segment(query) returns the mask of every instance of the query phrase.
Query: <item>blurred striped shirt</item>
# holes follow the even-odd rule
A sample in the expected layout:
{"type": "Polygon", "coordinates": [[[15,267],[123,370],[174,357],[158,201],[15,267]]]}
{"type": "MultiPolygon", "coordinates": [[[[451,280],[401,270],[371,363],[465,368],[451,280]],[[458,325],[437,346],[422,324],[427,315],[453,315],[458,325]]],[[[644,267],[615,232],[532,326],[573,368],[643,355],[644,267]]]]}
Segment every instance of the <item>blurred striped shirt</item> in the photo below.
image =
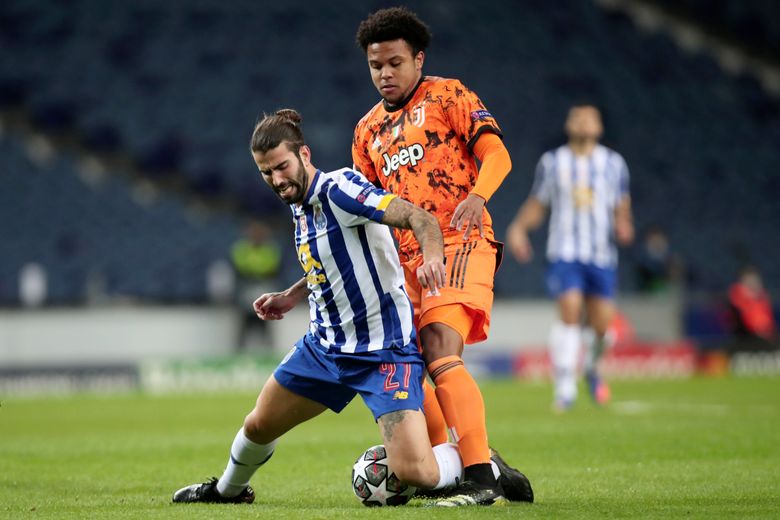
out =
{"type": "Polygon", "coordinates": [[[629,172],[623,157],[618,153],[602,145],[597,145],[589,156],[576,156],[567,144],[544,154],[538,162],[531,194],[551,210],[547,249],[547,257],[549,261],[579,262],[604,268],[617,266],[617,250],[614,239],[614,220],[615,210],[621,200],[629,194],[629,172]]]}
{"type": "Polygon", "coordinates": [[[395,196],[369,183],[360,173],[345,168],[327,173],[317,172],[303,203],[299,206],[291,205],[295,224],[295,240],[299,260],[305,272],[310,293],[310,332],[325,350],[335,349],[344,353],[356,353],[403,346],[417,341],[413,325],[413,308],[404,287],[404,277],[389,227],[380,223],[386,207],[395,196]]]}

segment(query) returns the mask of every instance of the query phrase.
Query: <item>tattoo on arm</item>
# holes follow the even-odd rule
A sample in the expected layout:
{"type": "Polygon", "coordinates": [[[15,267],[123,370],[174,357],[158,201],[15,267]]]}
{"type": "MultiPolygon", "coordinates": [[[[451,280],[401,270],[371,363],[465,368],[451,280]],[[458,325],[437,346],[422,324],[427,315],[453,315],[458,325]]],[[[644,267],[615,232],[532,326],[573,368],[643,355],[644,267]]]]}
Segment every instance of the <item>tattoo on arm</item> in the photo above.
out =
{"type": "Polygon", "coordinates": [[[412,229],[411,220],[411,216],[418,208],[406,201],[397,197],[390,202],[385,211],[382,223],[392,227],[404,229],[412,229]]]}
{"type": "Polygon", "coordinates": [[[387,225],[402,229],[411,229],[423,251],[436,249],[443,253],[443,236],[437,219],[426,211],[396,196],[390,203],[386,209],[382,222],[387,225]]]}

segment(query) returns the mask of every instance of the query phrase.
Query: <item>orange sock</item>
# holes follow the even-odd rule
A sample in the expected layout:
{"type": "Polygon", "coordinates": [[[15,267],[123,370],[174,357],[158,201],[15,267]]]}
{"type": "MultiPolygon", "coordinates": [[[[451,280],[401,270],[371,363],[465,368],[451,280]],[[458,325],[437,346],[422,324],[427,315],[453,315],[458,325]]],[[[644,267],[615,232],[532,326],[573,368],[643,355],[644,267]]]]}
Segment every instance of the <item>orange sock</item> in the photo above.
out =
{"type": "Polygon", "coordinates": [[[423,404],[429,438],[432,446],[436,446],[448,442],[447,426],[445,420],[441,407],[437,399],[435,391],[426,378],[423,380],[424,400],[423,404]]]}
{"type": "Polygon", "coordinates": [[[477,384],[465,367],[461,358],[454,355],[439,359],[428,365],[428,371],[436,386],[435,393],[453,437],[457,444],[465,467],[477,464],[489,463],[490,459],[485,419],[485,409],[482,395],[477,384]]]}

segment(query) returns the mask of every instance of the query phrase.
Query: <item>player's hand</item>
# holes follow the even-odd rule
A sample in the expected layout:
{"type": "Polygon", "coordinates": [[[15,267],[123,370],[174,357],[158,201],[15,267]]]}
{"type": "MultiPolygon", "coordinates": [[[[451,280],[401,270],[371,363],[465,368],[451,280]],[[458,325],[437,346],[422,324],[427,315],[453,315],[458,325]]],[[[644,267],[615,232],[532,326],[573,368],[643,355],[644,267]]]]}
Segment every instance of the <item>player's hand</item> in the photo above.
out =
{"type": "Polygon", "coordinates": [[[618,244],[625,247],[631,244],[634,239],[634,227],[632,222],[621,219],[615,219],[615,237],[618,244]]]}
{"type": "Polygon", "coordinates": [[[531,261],[533,257],[533,248],[526,232],[518,230],[514,230],[507,235],[507,244],[512,254],[517,261],[521,263],[527,263],[531,261]]]}
{"type": "Polygon", "coordinates": [[[417,269],[417,277],[421,287],[428,289],[432,295],[439,296],[439,288],[443,287],[446,281],[446,269],[442,258],[424,260],[423,264],[417,269]]]}
{"type": "Polygon", "coordinates": [[[285,313],[294,307],[297,302],[291,297],[284,292],[277,292],[273,293],[267,293],[262,295],[254,301],[253,308],[258,317],[263,320],[279,320],[283,319],[285,313]]]}
{"type": "Polygon", "coordinates": [[[450,223],[450,227],[459,231],[464,228],[463,240],[467,240],[471,233],[472,228],[478,228],[480,237],[484,237],[483,226],[483,211],[486,201],[477,195],[473,194],[469,194],[456,208],[450,223]]]}

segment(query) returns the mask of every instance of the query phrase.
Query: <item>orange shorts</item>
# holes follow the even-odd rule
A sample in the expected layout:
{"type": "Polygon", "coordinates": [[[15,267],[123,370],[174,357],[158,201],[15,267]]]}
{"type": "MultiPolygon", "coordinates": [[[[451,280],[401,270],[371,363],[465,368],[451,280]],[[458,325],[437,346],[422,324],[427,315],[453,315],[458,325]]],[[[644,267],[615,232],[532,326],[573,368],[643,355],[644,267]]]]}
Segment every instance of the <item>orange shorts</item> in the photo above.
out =
{"type": "Polygon", "coordinates": [[[418,281],[416,273],[423,260],[422,255],[418,253],[402,263],[406,284],[406,288],[414,308],[415,325],[418,330],[431,323],[444,323],[459,332],[465,344],[471,344],[485,340],[488,335],[493,297],[494,276],[501,259],[503,244],[486,239],[480,239],[475,241],[451,244],[445,244],[445,263],[447,271],[446,284],[435,297],[427,289],[423,290],[418,281]]]}

